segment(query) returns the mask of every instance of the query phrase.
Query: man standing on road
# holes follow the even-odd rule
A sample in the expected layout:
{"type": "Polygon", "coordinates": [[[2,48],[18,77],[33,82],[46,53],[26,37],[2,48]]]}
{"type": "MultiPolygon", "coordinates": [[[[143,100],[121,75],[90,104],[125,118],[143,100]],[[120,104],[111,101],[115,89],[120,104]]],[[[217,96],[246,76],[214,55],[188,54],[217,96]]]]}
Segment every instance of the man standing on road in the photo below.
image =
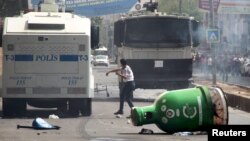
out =
{"type": "Polygon", "coordinates": [[[121,67],[122,68],[115,69],[107,72],[106,75],[107,77],[109,73],[114,72],[120,77],[121,77],[124,84],[125,85],[121,87],[120,92],[120,106],[118,111],[113,114],[117,115],[119,114],[122,115],[123,113],[124,101],[126,100],[130,108],[134,107],[133,102],[132,104],[133,92],[135,88],[134,77],[132,69],[127,64],[126,60],[124,59],[120,59],[121,67]]]}

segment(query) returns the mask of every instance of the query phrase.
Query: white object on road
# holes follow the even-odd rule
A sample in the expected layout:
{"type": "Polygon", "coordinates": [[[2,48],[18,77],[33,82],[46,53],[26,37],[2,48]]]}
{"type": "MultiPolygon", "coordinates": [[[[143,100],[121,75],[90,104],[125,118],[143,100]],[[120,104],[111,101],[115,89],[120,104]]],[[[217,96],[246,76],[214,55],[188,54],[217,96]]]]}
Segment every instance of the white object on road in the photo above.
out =
{"type": "Polygon", "coordinates": [[[131,124],[131,119],[128,119],[127,122],[127,124],[131,124]]]}
{"type": "Polygon", "coordinates": [[[57,115],[53,114],[51,115],[49,115],[49,119],[59,119],[59,117],[57,115]]]}
{"type": "Polygon", "coordinates": [[[123,116],[119,114],[115,116],[117,117],[115,118],[121,118],[123,116]]]}

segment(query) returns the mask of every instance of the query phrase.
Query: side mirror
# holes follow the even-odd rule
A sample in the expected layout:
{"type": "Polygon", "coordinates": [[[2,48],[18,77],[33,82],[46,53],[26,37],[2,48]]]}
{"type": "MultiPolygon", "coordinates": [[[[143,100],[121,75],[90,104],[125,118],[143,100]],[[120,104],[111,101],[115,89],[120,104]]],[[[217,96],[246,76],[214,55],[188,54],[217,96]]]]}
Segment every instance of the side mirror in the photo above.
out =
{"type": "Polygon", "coordinates": [[[99,42],[99,27],[97,26],[91,26],[91,49],[93,49],[93,50],[97,48],[98,48],[99,42]]]}
{"type": "Polygon", "coordinates": [[[193,20],[192,23],[192,35],[193,43],[193,47],[197,47],[200,43],[201,37],[200,33],[201,35],[201,24],[197,21],[193,20]]]}

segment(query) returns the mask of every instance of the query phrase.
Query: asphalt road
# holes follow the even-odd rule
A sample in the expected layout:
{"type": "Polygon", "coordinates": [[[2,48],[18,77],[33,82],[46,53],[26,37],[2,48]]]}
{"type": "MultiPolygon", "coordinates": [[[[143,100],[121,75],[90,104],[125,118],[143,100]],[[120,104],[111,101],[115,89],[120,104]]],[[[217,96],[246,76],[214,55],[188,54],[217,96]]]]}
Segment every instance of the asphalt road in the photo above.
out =
{"type": "MultiPolygon", "coordinates": [[[[173,140],[173,141],[182,140],[207,141],[207,135],[201,134],[185,136],[181,136],[178,134],[168,134],[162,131],[156,126],[153,124],[136,127],[132,125],[130,121],[126,117],[129,113],[129,109],[127,105],[125,105],[125,112],[124,116],[120,118],[116,118],[112,113],[117,109],[119,102],[101,101],[93,101],[93,112],[92,116],[88,117],[67,118],[53,119],[48,119],[48,117],[43,117],[44,120],[53,125],[57,125],[62,128],[58,130],[41,130],[27,129],[23,128],[17,129],[17,125],[22,125],[31,126],[32,122],[35,117],[23,118],[0,119],[0,141],[53,141],[57,140],[64,141],[149,141],[156,140],[160,141],[173,140]],[[151,129],[155,134],[148,135],[138,134],[142,128],[151,129]]],[[[250,114],[238,110],[230,109],[230,114],[229,124],[250,124],[250,114]]],[[[37,114],[40,115],[52,114],[54,110],[42,111],[38,112],[38,109],[37,114]]],[[[148,102],[135,102],[135,106],[144,106],[152,104],[148,102]]]]}
{"type": "MultiPolygon", "coordinates": [[[[153,124],[136,127],[131,124],[131,121],[126,118],[130,111],[128,106],[125,102],[125,112],[124,116],[120,118],[116,118],[113,114],[118,108],[119,103],[116,99],[112,99],[112,97],[117,97],[117,80],[116,75],[112,74],[108,77],[105,76],[105,72],[109,69],[113,68],[115,66],[110,66],[109,68],[103,67],[95,67],[94,70],[95,78],[95,82],[101,85],[107,85],[110,87],[114,87],[114,89],[109,89],[110,97],[107,98],[105,90],[98,93],[95,93],[96,97],[92,104],[92,108],[93,114],[89,117],[73,117],[54,119],[49,119],[48,116],[49,115],[56,113],[56,109],[36,109],[29,106],[28,117],[21,118],[0,119],[0,141],[72,141],[150,141],[154,140],[161,141],[171,140],[176,141],[182,140],[207,141],[207,135],[201,134],[194,135],[182,136],[178,134],[168,134],[160,130],[157,126],[153,124]],[[62,128],[58,130],[39,130],[20,128],[22,129],[17,129],[17,125],[22,125],[31,126],[33,121],[35,117],[41,117],[48,122],[53,125],[57,125],[62,128]],[[142,128],[150,129],[155,133],[150,135],[139,134],[142,128]]],[[[250,113],[243,112],[235,109],[229,108],[229,124],[250,124],[250,113]]],[[[137,101],[133,103],[137,106],[144,106],[151,105],[153,102],[139,102],[137,101]]],[[[0,100],[0,113],[1,111],[1,105],[2,105],[0,100]]]]}

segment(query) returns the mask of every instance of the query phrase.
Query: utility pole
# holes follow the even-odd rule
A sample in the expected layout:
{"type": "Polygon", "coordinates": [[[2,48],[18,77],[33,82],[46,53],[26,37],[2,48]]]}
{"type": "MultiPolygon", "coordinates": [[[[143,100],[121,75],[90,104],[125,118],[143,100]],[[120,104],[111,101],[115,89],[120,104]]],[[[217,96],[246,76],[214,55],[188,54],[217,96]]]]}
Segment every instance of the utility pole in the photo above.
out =
{"type": "Polygon", "coordinates": [[[182,0],[179,0],[179,14],[183,13],[182,12],[182,0]]]}
{"type": "MultiPolygon", "coordinates": [[[[216,60],[215,62],[216,56],[215,58],[216,51],[214,43],[210,43],[211,48],[212,52],[212,83],[215,87],[216,83],[216,60]]],[[[214,28],[214,9],[213,0],[209,0],[210,6],[210,27],[211,29],[214,28]]]]}

